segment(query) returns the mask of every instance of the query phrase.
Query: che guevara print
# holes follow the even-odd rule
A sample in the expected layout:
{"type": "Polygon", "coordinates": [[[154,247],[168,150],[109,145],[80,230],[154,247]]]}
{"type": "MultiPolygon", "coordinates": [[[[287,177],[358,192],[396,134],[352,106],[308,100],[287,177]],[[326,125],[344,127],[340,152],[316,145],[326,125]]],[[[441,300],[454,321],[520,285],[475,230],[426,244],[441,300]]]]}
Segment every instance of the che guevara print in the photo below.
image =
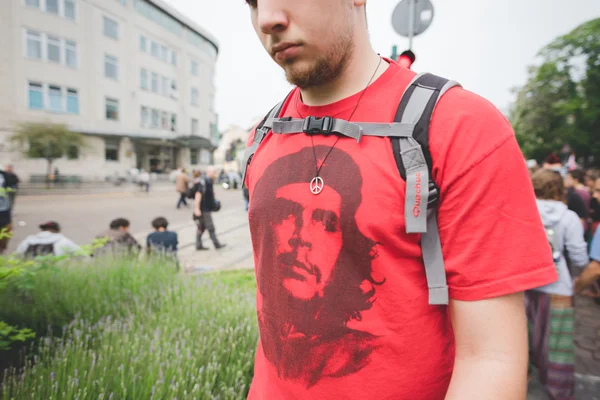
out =
{"type": "Polygon", "coordinates": [[[358,230],[356,214],[362,200],[361,193],[362,179],[359,167],[346,152],[333,147],[319,174],[324,180],[324,190],[317,195],[311,194],[310,183],[315,176],[315,154],[319,167],[329,150],[330,146],[318,146],[313,150],[312,146],[278,158],[267,167],[252,189],[250,201],[250,215],[254,249],[258,262],[256,269],[259,295],[258,308],[258,320],[262,347],[266,358],[276,369],[280,379],[298,381],[310,388],[325,377],[331,378],[347,376],[355,373],[369,364],[372,353],[377,348],[377,337],[368,332],[350,328],[349,322],[360,321],[363,313],[372,307],[378,287],[386,282],[374,280],[372,263],[377,254],[377,244],[358,230]]]}

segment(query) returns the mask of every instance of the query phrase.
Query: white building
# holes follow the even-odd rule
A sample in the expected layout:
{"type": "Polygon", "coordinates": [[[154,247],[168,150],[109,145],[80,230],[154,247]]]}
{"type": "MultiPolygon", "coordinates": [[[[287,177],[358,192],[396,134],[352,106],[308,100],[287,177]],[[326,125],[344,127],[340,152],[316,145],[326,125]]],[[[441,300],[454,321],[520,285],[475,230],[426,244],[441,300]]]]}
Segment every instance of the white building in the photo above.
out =
{"type": "Polygon", "coordinates": [[[218,44],[211,35],[161,0],[0,0],[0,163],[12,162],[23,180],[32,175],[43,175],[46,171],[46,160],[30,159],[15,150],[7,141],[18,122],[43,122],[64,123],[72,130],[87,134],[88,150],[74,152],[55,162],[62,175],[76,175],[86,179],[103,179],[116,173],[123,175],[132,168],[142,168],[160,173],[177,168],[212,164],[212,153],[218,144],[217,117],[213,107],[215,90],[214,75],[218,44]]]}

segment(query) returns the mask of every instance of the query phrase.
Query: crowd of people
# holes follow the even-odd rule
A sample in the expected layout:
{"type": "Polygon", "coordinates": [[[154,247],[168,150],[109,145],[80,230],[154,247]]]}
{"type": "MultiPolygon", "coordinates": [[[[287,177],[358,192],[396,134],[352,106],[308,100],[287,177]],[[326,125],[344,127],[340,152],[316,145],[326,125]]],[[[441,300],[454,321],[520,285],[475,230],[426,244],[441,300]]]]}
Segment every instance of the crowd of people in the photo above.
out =
{"type": "Polygon", "coordinates": [[[533,368],[537,369],[537,376],[554,400],[572,399],[575,387],[574,303],[576,294],[580,293],[595,298],[595,302],[600,306],[600,230],[598,224],[600,217],[600,172],[595,170],[586,171],[563,164],[556,160],[549,160],[540,167],[534,165],[529,168],[538,208],[548,239],[559,278],[555,282],[526,292],[526,312],[530,327],[530,364],[532,368],[529,375],[534,376],[533,368]]]}

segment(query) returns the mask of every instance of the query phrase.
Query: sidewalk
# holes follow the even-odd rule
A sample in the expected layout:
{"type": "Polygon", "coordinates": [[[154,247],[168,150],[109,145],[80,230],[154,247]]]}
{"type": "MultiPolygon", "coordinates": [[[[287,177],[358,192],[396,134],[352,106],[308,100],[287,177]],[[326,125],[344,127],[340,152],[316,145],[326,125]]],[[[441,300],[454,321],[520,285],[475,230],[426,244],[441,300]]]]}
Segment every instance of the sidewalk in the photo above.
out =
{"type": "MultiPolygon", "coordinates": [[[[128,194],[142,191],[138,185],[130,183],[125,183],[119,186],[109,183],[100,182],[98,183],[86,183],[82,184],[78,187],[74,185],[70,184],[63,187],[59,186],[47,188],[44,184],[37,184],[33,185],[25,183],[20,186],[17,196],[27,197],[42,196],[86,195],[95,194],[128,194]]],[[[163,180],[151,183],[150,191],[155,191],[174,190],[175,184],[172,182],[163,180]]]]}

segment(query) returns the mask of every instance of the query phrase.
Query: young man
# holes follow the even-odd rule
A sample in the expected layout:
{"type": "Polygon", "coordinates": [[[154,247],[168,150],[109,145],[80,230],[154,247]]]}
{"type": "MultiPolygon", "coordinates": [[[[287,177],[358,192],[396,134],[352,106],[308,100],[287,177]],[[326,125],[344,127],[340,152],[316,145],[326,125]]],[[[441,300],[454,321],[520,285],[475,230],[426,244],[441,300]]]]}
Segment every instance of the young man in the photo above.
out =
{"type": "Polygon", "coordinates": [[[104,247],[96,250],[95,255],[99,255],[104,253],[108,250],[112,250],[114,252],[125,252],[130,253],[138,251],[141,249],[141,245],[136,240],[129,232],[130,226],[129,220],[122,218],[117,218],[110,222],[109,229],[96,237],[99,239],[108,239],[108,241],[104,247]]]}
{"type": "Polygon", "coordinates": [[[19,245],[16,250],[16,253],[30,257],[41,256],[51,254],[58,256],[77,253],[82,249],[72,241],[60,233],[60,225],[54,221],[50,221],[39,225],[41,232],[34,235],[27,236],[19,245]]]}
{"type": "Polygon", "coordinates": [[[12,205],[10,199],[10,194],[9,177],[5,172],[0,170],[0,254],[3,254],[7,249],[12,233],[12,205]]]}
{"type": "Polygon", "coordinates": [[[176,208],[178,209],[182,206],[189,207],[186,200],[187,192],[189,188],[189,180],[186,169],[184,167],[176,177],[175,184],[176,182],[176,190],[179,194],[179,199],[177,203],[176,208]]]}
{"type": "MultiPolygon", "coordinates": [[[[419,234],[407,234],[404,209],[406,183],[399,175],[389,138],[363,137],[360,142],[343,136],[299,133],[267,135],[251,160],[245,180],[250,192],[249,216],[257,279],[257,308],[261,335],[249,399],[427,399],[526,399],[528,348],[523,291],[556,281],[557,277],[525,164],[508,121],[490,103],[465,90],[454,87],[439,100],[430,129],[430,150],[433,160],[433,177],[441,190],[438,221],[450,297],[449,306],[430,305],[419,234]]],[[[364,0],[249,0],[251,20],[257,35],[272,59],[284,70],[288,81],[297,86],[282,106],[281,117],[304,118],[329,116],[353,122],[392,123],[402,94],[415,74],[390,60],[380,58],[369,43],[364,0]]]]}
{"type": "Polygon", "coordinates": [[[214,190],[214,181],[216,177],[216,169],[210,166],[207,171],[207,175],[203,180],[198,171],[194,171],[194,179],[195,205],[193,218],[197,224],[196,243],[196,249],[201,251],[209,249],[202,244],[202,235],[208,230],[210,238],[214,245],[215,249],[221,249],[227,245],[223,243],[220,243],[217,237],[214,222],[212,217],[213,207],[216,201],[214,190]]]}
{"type": "Polygon", "coordinates": [[[152,226],[154,231],[147,236],[147,249],[149,253],[153,251],[161,253],[166,253],[176,255],[178,248],[178,236],[176,232],[166,230],[168,227],[168,221],[163,217],[157,217],[152,222],[152,226]]]}

